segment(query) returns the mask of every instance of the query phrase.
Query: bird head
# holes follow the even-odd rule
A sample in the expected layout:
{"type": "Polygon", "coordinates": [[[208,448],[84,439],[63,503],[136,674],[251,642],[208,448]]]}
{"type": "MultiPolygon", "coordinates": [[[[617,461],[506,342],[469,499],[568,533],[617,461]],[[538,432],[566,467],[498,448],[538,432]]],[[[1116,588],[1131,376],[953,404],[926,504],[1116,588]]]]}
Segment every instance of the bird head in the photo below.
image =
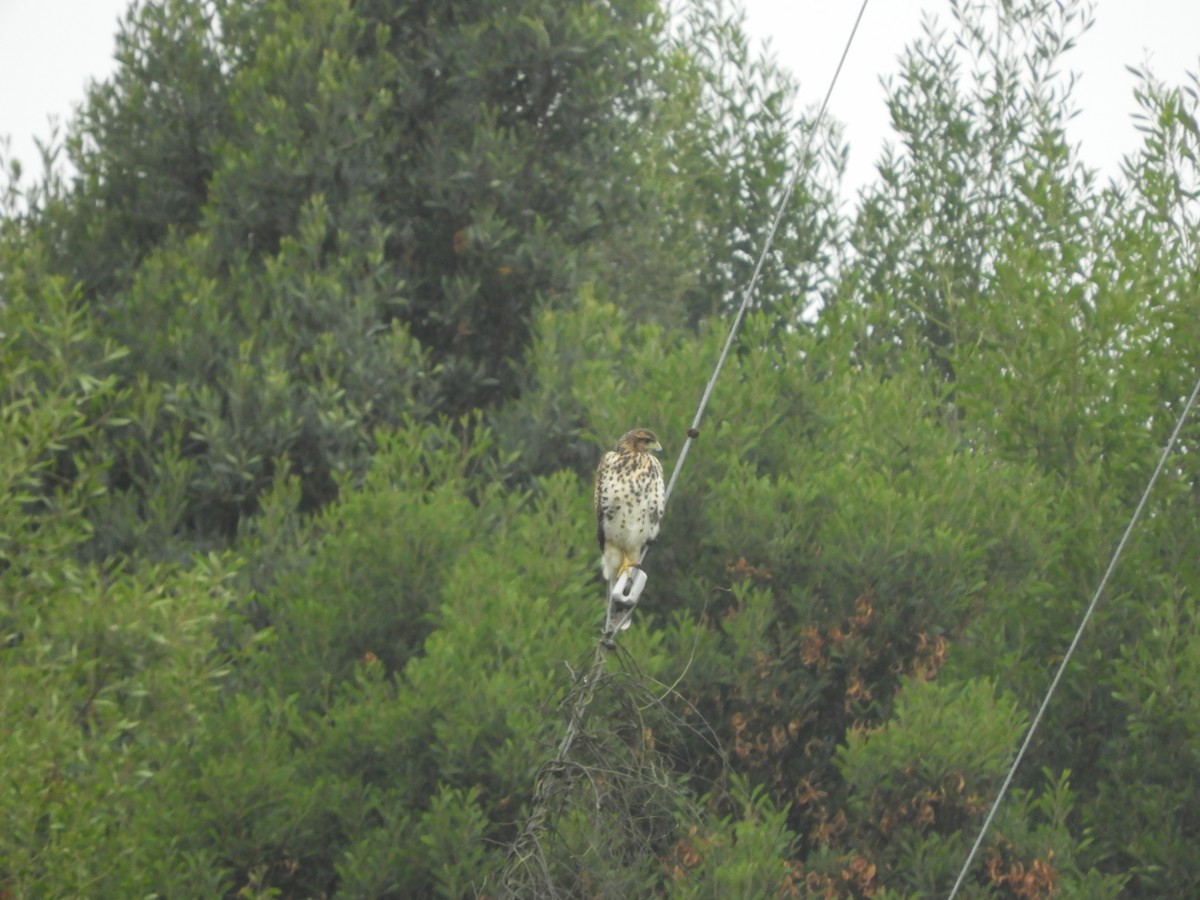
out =
{"type": "Polygon", "coordinates": [[[648,429],[638,428],[628,432],[622,436],[617,445],[618,451],[623,450],[629,452],[647,452],[662,451],[663,447],[654,433],[648,429]]]}

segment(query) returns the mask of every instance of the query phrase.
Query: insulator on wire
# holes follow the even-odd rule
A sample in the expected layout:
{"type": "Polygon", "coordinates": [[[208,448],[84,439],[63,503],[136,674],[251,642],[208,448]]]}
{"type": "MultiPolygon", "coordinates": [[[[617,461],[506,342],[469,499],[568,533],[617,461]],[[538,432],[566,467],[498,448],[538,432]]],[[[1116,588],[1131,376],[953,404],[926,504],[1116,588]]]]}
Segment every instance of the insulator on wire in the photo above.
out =
{"type": "Polygon", "coordinates": [[[608,606],[605,630],[605,635],[610,636],[629,627],[633,612],[646,585],[648,577],[643,569],[632,567],[621,574],[614,583],[608,599],[608,606]]]}

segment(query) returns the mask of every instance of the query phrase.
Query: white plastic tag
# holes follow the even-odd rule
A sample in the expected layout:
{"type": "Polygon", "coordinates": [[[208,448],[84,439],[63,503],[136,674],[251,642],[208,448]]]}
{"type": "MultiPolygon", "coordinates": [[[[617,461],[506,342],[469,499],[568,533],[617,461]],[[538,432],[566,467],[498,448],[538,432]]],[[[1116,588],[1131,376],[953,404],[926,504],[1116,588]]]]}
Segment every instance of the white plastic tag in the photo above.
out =
{"type": "Polygon", "coordinates": [[[646,573],[639,568],[630,568],[623,573],[614,584],[608,600],[608,610],[605,633],[609,635],[627,629],[630,625],[633,611],[648,580],[646,573]]]}

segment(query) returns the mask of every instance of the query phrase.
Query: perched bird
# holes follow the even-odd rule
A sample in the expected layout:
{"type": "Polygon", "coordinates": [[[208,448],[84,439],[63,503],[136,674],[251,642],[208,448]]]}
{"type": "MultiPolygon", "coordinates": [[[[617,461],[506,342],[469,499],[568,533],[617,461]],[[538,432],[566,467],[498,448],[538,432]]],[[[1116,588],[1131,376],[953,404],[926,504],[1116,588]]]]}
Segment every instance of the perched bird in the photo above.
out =
{"type": "Polygon", "coordinates": [[[656,538],[665,507],[665,490],[662,466],[653,453],[663,449],[654,433],[644,428],[638,428],[623,434],[613,450],[604,454],[596,471],[594,498],[602,571],[611,591],[617,580],[629,569],[639,565],[647,545],[656,538]]]}

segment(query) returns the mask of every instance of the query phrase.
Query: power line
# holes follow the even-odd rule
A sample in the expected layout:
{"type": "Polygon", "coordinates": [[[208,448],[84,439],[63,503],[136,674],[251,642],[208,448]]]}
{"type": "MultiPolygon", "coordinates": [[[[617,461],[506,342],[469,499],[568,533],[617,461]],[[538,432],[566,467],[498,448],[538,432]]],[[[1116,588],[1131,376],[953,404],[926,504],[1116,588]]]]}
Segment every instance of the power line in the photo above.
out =
{"type": "MultiPolygon", "coordinates": [[[[576,739],[581,732],[583,719],[597,689],[608,652],[613,646],[610,608],[609,625],[597,645],[591,666],[580,677],[573,691],[569,721],[554,760],[540,774],[531,803],[531,810],[519,835],[510,846],[501,888],[502,896],[516,896],[522,870],[530,866],[537,867],[539,835],[545,829],[550,813],[550,802],[576,739]]],[[[800,176],[800,169],[797,165],[782,197],[743,299],[715,368],[704,391],[694,419],[665,491],[664,506],[671,494],[714,387],[752,298],[768,254],[800,176]]],[[[868,0],[863,0],[852,29],[806,141],[801,161],[805,161],[810,157],[812,143],[826,112],[828,104],[866,9],[868,0]]]]}
{"type": "Polygon", "coordinates": [[[1200,377],[1197,382],[1160,457],[1157,465],[1112,556],[1109,564],[1086,610],[1078,628],[1061,662],[1010,769],[950,892],[948,900],[953,900],[962,884],[1037,729],[1091,618],[1136,524],[1142,513],[1149,496],[1169,457],[1185,422],[1200,396],[1200,377]]]}
{"type": "MultiPolygon", "coordinates": [[[[693,441],[699,436],[699,426],[717,380],[734,342],[754,294],[764,265],[800,176],[802,167],[798,164],[793,172],[777,208],[750,280],[719,357],[705,388],[664,493],[664,509],[669,501],[693,441]]],[[[863,0],[817,114],[806,137],[800,159],[801,164],[810,158],[812,144],[827,111],[829,102],[870,0],[863,0]]],[[[610,604],[606,637],[610,638],[614,631],[610,596],[608,600],[610,604]]],[[[632,613],[632,605],[636,603],[640,585],[629,598],[631,603],[623,615],[627,617],[632,613]]],[[[643,562],[649,550],[649,544],[643,550],[639,565],[643,562]]]]}
{"type": "MultiPolygon", "coordinates": [[[[709,399],[753,297],[764,265],[800,176],[801,170],[799,164],[793,172],[775,215],[758,259],[754,271],[713,372],[704,391],[695,415],[665,491],[664,506],[669,500],[692,443],[698,435],[698,429],[709,399]]],[[[816,117],[804,143],[801,164],[809,159],[812,143],[826,113],[830,99],[862,20],[869,0],[863,0],[858,13],[816,117]]]]}

